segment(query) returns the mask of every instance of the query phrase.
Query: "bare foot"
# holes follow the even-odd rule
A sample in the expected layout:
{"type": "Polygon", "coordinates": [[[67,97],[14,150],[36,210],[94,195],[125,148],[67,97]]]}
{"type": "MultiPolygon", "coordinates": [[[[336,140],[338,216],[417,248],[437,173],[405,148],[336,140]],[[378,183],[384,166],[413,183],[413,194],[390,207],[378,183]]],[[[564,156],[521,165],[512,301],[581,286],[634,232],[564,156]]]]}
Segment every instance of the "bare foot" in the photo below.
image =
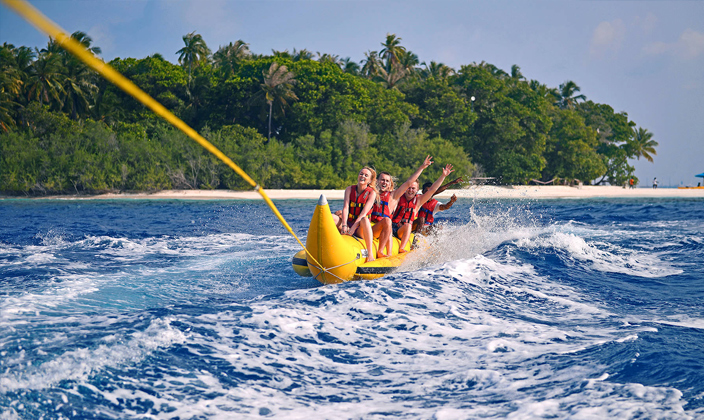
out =
{"type": "Polygon", "coordinates": [[[381,258],[388,257],[390,256],[386,254],[381,252],[378,252],[377,254],[377,258],[381,258]]]}
{"type": "Polygon", "coordinates": [[[375,261],[377,259],[374,256],[370,255],[366,258],[366,261],[367,263],[375,261]]]}
{"type": "Polygon", "coordinates": [[[405,248],[401,248],[400,250],[399,248],[399,254],[408,252],[405,248]]]}

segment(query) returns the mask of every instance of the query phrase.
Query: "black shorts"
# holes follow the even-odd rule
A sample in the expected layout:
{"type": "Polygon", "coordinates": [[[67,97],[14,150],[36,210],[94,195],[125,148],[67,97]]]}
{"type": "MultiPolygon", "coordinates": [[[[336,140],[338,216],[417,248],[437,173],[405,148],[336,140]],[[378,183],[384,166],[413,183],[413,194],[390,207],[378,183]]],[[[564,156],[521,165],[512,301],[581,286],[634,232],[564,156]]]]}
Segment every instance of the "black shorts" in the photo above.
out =
{"type": "Polygon", "coordinates": [[[393,235],[400,239],[401,239],[398,235],[398,231],[405,223],[393,223],[392,225],[392,229],[393,235]]]}

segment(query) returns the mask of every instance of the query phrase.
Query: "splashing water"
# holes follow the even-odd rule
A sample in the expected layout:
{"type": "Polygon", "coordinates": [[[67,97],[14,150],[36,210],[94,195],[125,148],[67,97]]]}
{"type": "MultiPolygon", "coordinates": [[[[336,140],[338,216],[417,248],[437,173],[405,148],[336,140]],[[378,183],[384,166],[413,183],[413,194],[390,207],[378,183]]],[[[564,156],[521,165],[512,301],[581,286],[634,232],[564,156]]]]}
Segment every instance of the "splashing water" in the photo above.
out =
{"type": "MultiPolygon", "coordinates": [[[[486,201],[462,199],[450,210],[439,214],[445,226],[423,242],[421,252],[411,253],[399,272],[379,280],[323,286],[294,274],[289,263],[298,246],[268,215],[266,207],[255,202],[112,201],[99,203],[10,200],[0,203],[0,418],[234,418],[470,418],[694,418],[704,416],[704,367],[699,354],[704,342],[704,282],[701,200],[486,201]]],[[[304,237],[314,201],[285,201],[278,204],[294,229],[304,237]]]]}

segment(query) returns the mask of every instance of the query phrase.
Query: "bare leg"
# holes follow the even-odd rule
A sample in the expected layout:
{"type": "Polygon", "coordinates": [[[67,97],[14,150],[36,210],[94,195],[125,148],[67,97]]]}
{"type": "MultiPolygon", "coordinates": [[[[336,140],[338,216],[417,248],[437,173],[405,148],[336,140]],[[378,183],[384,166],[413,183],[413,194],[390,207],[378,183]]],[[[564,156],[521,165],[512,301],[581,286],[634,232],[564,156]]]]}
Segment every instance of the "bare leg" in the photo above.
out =
{"type": "Polygon", "coordinates": [[[398,235],[401,240],[399,247],[399,253],[403,253],[408,252],[404,249],[409,240],[412,228],[412,224],[408,223],[404,223],[398,230],[398,235]]]}
{"type": "Polygon", "coordinates": [[[379,247],[377,257],[389,257],[392,253],[392,244],[391,240],[392,228],[391,218],[384,218],[378,222],[375,226],[380,226],[379,247]],[[385,247],[386,249],[386,253],[382,252],[385,247]]]}
{"type": "MultiPolygon", "coordinates": [[[[372,226],[372,233],[374,238],[379,238],[383,236],[383,232],[384,226],[383,220],[376,223],[372,226]]],[[[383,253],[382,250],[384,244],[380,239],[379,246],[377,250],[376,258],[388,257],[388,255],[383,253]]]]}
{"type": "Polygon", "coordinates": [[[341,221],[341,217],[338,217],[337,214],[333,214],[332,217],[335,224],[339,231],[340,230],[341,230],[342,225],[341,221]]]}
{"type": "Polygon", "coordinates": [[[366,246],[368,252],[367,255],[366,262],[370,262],[375,260],[377,258],[373,255],[375,254],[373,246],[373,234],[371,224],[368,218],[366,217],[362,219],[358,228],[358,231],[361,237],[365,240],[366,246]]]}

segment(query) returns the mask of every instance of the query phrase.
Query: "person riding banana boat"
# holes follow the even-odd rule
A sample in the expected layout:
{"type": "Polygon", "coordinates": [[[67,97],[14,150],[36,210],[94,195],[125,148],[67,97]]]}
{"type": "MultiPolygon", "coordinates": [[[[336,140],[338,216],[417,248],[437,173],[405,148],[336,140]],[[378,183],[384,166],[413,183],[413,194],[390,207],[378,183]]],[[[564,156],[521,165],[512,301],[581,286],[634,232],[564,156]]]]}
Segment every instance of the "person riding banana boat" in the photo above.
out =
{"type": "Polygon", "coordinates": [[[394,189],[394,184],[392,176],[387,172],[381,172],[378,179],[379,195],[379,199],[373,206],[371,220],[374,224],[373,229],[375,236],[379,238],[378,258],[387,257],[392,254],[392,235],[393,231],[392,218],[400,199],[412,183],[417,181],[423,171],[433,163],[432,157],[428,155],[416,171],[402,184],[398,188],[394,189]]]}
{"type": "MultiPolygon", "coordinates": [[[[451,208],[457,199],[456,195],[454,193],[447,203],[441,204],[434,196],[444,192],[450,185],[457,184],[462,181],[462,178],[458,178],[440,187],[433,195],[433,197],[420,208],[418,215],[413,225],[413,232],[427,235],[434,228],[435,214],[438,212],[447,210],[451,208]]],[[[426,182],[423,186],[423,193],[426,193],[432,185],[430,182],[426,182]]]]}
{"type": "Polygon", "coordinates": [[[400,253],[406,252],[405,247],[411,235],[413,222],[415,220],[419,210],[427,201],[429,201],[441,185],[445,178],[454,170],[451,164],[448,164],[443,170],[441,175],[430,187],[425,193],[418,194],[418,181],[413,181],[404,194],[399,200],[397,209],[394,213],[392,220],[392,229],[395,236],[400,239],[400,253]]]}
{"type": "Polygon", "coordinates": [[[365,241],[366,249],[368,250],[366,262],[370,262],[375,260],[372,244],[374,238],[371,224],[368,216],[373,206],[377,196],[376,181],[376,171],[369,167],[363,167],[358,174],[357,184],[346,187],[344,195],[344,203],[341,217],[337,215],[333,215],[333,219],[341,234],[358,236],[365,241]]]}
{"type": "MultiPolygon", "coordinates": [[[[358,184],[347,187],[345,191],[345,199],[342,211],[338,211],[332,216],[341,233],[357,236],[367,241],[367,237],[380,239],[376,258],[389,257],[392,252],[392,227],[391,218],[399,200],[403,195],[408,187],[419,178],[423,171],[433,163],[432,157],[428,155],[419,167],[399,188],[395,189],[392,177],[388,172],[381,172],[377,181],[376,173],[373,168],[366,167],[361,169],[358,175],[358,184]],[[367,235],[367,225],[370,221],[371,235],[367,235]],[[371,215],[366,205],[371,202],[371,215]],[[361,220],[369,215],[368,221],[361,220]]],[[[367,262],[374,261],[374,253],[368,253],[367,262]]],[[[371,240],[367,245],[367,249],[371,249],[371,240]]]]}
{"type": "Polygon", "coordinates": [[[322,194],[315,208],[309,227],[305,248],[292,257],[292,265],[295,272],[302,276],[311,276],[325,285],[353,280],[371,280],[393,272],[399,268],[408,254],[410,240],[413,236],[410,230],[411,224],[420,207],[431,198],[443,181],[453,170],[451,165],[447,165],[443,170],[441,175],[426,194],[417,195],[418,185],[417,179],[421,172],[433,162],[429,156],[407,182],[408,188],[398,190],[403,194],[397,194],[392,188],[393,183],[383,181],[385,191],[389,195],[383,193],[385,204],[380,199],[377,203],[377,217],[393,220],[398,218],[396,231],[401,233],[400,238],[405,238],[405,242],[398,238],[389,236],[392,243],[388,251],[390,256],[382,258],[375,258],[382,245],[374,237],[374,226],[381,225],[376,231],[381,235],[388,222],[371,224],[370,219],[377,195],[375,170],[368,167],[363,168],[358,175],[357,183],[345,189],[344,207],[338,216],[332,215],[326,197],[322,194]],[[398,197],[398,210],[391,207],[396,206],[395,197],[398,197]]]}

